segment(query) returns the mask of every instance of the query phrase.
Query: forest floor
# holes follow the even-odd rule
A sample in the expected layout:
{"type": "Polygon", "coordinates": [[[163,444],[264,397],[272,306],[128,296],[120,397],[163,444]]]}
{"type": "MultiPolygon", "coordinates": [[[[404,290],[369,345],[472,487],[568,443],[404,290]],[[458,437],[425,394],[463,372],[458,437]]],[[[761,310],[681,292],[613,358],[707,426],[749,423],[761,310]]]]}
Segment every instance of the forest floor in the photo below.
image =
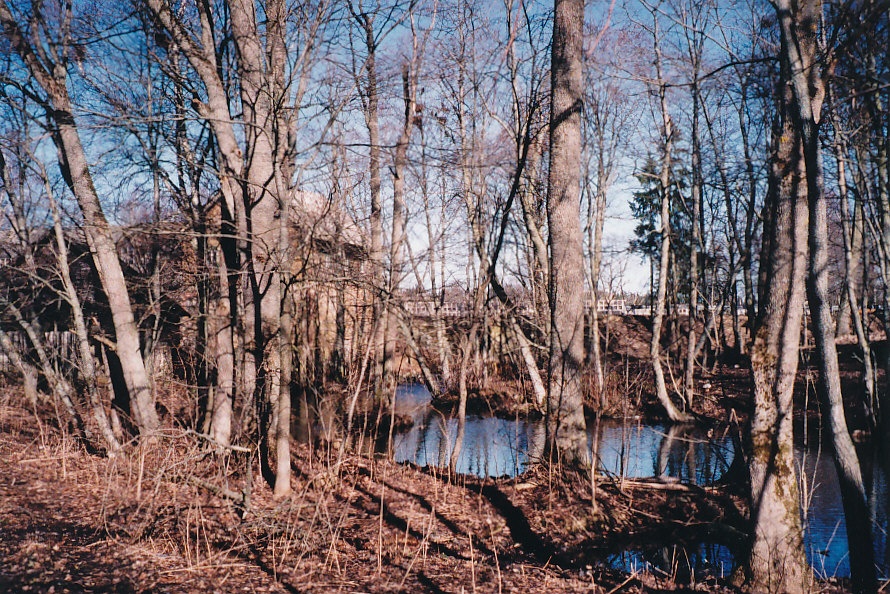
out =
{"type": "MultiPolygon", "coordinates": [[[[632,572],[614,570],[604,561],[617,552],[634,548],[656,556],[671,552],[667,544],[711,538],[732,545],[744,528],[741,499],[726,488],[703,489],[676,484],[601,478],[593,485],[588,475],[540,467],[515,479],[482,479],[445,475],[375,457],[342,456],[329,449],[298,446],[293,457],[293,495],[277,502],[255,469],[248,484],[238,452],[224,455],[193,434],[172,429],[114,459],[92,455],[27,410],[17,390],[0,392],[0,592],[610,592],[735,592],[725,577],[656,570],[632,572]],[[247,490],[248,503],[238,501],[247,490]]],[[[842,591],[838,584],[825,584],[824,591],[842,591]]]]}
{"type": "MultiPolygon", "coordinates": [[[[598,476],[594,484],[587,474],[541,465],[513,479],[481,479],[394,463],[383,455],[345,456],[332,444],[296,444],[292,459],[293,495],[275,501],[255,462],[243,453],[215,449],[201,437],[175,425],[176,412],[165,415],[166,430],[142,445],[132,444],[116,459],[90,454],[50,422],[53,410],[30,411],[18,387],[0,389],[0,592],[632,592],[738,592],[728,572],[683,570],[675,545],[709,543],[741,551],[746,525],[743,481],[702,488],[677,483],[598,476]],[[650,561],[639,571],[614,563],[616,556],[630,550],[633,559],[650,561]]],[[[611,414],[655,419],[660,413],[647,387],[647,329],[642,321],[630,318],[615,321],[611,331],[611,384],[623,405],[611,414]]],[[[699,378],[698,411],[707,422],[743,421],[750,405],[750,374],[742,363],[721,365],[699,378]]],[[[512,415],[528,412],[515,382],[476,396],[471,408],[512,415]]],[[[796,390],[799,414],[818,414],[811,375],[803,365],[796,390]]],[[[856,382],[853,352],[841,349],[846,382],[856,382]]],[[[820,582],[822,592],[845,592],[845,582],[820,582]]]]}

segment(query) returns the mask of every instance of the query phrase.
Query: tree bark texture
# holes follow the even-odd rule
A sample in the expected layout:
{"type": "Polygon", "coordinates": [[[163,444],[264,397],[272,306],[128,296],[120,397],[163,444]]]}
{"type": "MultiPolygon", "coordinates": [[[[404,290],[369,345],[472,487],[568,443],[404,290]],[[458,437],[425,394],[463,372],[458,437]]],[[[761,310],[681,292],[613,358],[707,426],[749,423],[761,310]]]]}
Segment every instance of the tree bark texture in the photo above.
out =
{"type": "MultiPolygon", "coordinates": [[[[752,509],[752,541],[748,565],[751,591],[794,593],[807,591],[812,580],[811,571],[804,556],[798,485],[793,452],[792,397],[798,361],[807,267],[807,238],[808,218],[806,180],[801,138],[792,125],[787,110],[789,88],[784,84],[779,88],[780,120],[773,132],[774,148],[766,206],[762,260],[761,314],[750,354],[754,385],[754,407],[750,429],[751,455],[749,461],[752,509]]],[[[787,81],[787,71],[783,68],[783,79],[787,81]]]]}
{"type": "Polygon", "coordinates": [[[582,105],[584,0],[555,0],[551,71],[552,109],[550,123],[550,151],[549,192],[547,208],[550,233],[550,306],[551,320],[547,430],[548,447],[555,457],[574,463],[589,464],[589,458],[583,404],[581,369],[584,359],[584,278],[583,245],[580,218],[581,119],[582,105]]]}
{"type": "Polygon", "coordinates": [[[830,299],[828,218],[826,200],[824,193],[822,156],[818,133],[826,87],[821,65],[817,60],[817,38],[821,15],[821,0],[778,0],[776,4],[782,39],[782,71],[790,78],[792,119],[802,145],[805,176],[805,186],[809,213],[808,238],[810,256],[807,286],[819,372],[820,392],[833,443],[835,464],[842,494],[850,552],[851,575],[855,592],[873,592],[876,588],[870,517],[866,492],[857,455],[846,424],[830,299]]]}

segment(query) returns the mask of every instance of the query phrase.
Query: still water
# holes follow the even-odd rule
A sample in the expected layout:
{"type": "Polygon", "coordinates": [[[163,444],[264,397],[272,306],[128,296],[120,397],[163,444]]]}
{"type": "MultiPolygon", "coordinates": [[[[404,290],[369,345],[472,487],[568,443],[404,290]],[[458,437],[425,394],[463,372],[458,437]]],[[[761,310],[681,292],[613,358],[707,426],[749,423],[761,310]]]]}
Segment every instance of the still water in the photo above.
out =
{"type": "MultiPolygon", "coordinates": [[[[598,461],[598,470],[604,474],[629,478],[672,477],[688,483],[707,485],[719,480],[730,466],[735,455],[734,440],[723,430],[708,432],[701,428],[603,420],[589,430],[589,441],[598,461]]],[[[808,559],[820,577],[849,577],[848,547],[841,499],[830,450],[825,447],[817,428],[798,428],[795,451],[801,478],[803,515],[808,559]]],[[[544,439],[544,422],[468,415],[455,470],[460,473],[492,477],[518,475],[542,451],[544,439]]],[[[458,435],[458,421],[430,407],[430,395],[422,385],[404,385],[399,388],[396,401],[397,412],[412,419],[414,425],[394,438],[395,457],[398,462],[412,462],[422,466],[447,466],[458,435]]],[[[734,568],[734,557],[727,547],[714,543],[702,543],[695,546],[654,545],[647,550],[630,550],[619,553],[608,559],[613,566],[628,570],[647,568],[674,573],[726,575],[734,568]]],[[[887,544],[890,457],[885,443],[869,452],[860,452],[870,491],[870,504],[875,534],[875,555],[880,577],[890,577],[890,554],[887,544]]]]}

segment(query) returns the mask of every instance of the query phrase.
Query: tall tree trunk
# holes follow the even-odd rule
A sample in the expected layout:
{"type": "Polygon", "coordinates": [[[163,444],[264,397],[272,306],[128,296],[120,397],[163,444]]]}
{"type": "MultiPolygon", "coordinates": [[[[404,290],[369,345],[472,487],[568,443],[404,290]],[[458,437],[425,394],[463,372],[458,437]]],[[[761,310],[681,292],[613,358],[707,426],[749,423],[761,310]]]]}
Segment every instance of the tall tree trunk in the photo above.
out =
{"type": "Polygon", "coordinates": [[[856,592],[873,592],[876,588],[870,518],[866,493],[858,458],[846,425],[830,302],[828,219],[823,184],[822,156],[818,133],[822,106],[826,90],[821,64],[817,63],[817,38],[821,15],[821,0],[802,0],[798,3],[791,0],[778,0],[776,5],[781,29],[783,72],[788,75],[793,99],[791,107],[794,123],[802,145],[805,168],[805,183],[809,212],[808,237],[810,256],[807,290],[812,318],[823,407],[829,418],[829,427],[834,448],[834,458],[843,500],[850,553],[851,573],[856,592]]]}
{"type": "Polygon", "coordinates": [[[752,591],[792,593],[808,591],[812,577],[804,555],[798,488],[793,449],[792,400],[794,382],[798,364],[798,352],[805,295],[807,211],[803,165],[799,142],[790,125],[785,124],[774,161],[767,207],[770,211],[769,224],[764,226],[765,238],[761,265],[767,268],[761,304],[761,315],[751,351],[751,361],[754,383],[754,408],[750,428],[751,454],[750,463],[753,538],[748,564],[752,591]]]}
{"type": "MultiPolygon", "coordinates": [[[[748,194],[745,206],[745,225],[739,265],[743,273],[743,281],[748,332],[747,342],[753,342],[754,328],[757,313],[755,297],[755,277],[756,273],[752,258],[754,246],[757,210],[758,178],[755,171],[755,164],[751,150],[751,145],[747,120],[748,105],[747,101],[748,85],[746,80],[742,87],[741,101],[737,109],[740,135],[742,143],[748,194]]],[[[744,353],[748,351],[747,345],[743,344],[740,350],[744,353]]],[[[761,271],[766,268],[761,266],[761,271]]]]}
{"type": "MultiPolygon", "coordinates": [[[[164,29],[198,75],[206,90],[207,102],[193,99],[192,106],[211,128],[217,156],[220,191],[220,218],[219,245],[223,257],[220,261],[220,300],[228,298],[228,304],[218,302],[213,310],[221,317],[217,320],[214,352],[218,374],[213,407],[219,407],[216,429],[211,432],[218,441],[227,445],[231,435],[231,403],[240,397],[252,399],[256,368],[253,362],[253,310],[250,306],[252,301],[245,286],[249,263],[248,222],[244,157],[229,109],[229,96],[220,74],[222,69],[215,45],[214,16],[208,4],[199,4],[198,32],[194,34],[180,21],[166,0],[147,0],[148,7],[159,26],[164,29]]],[[[251,125],[251,134],[257,134],[251,125]]]]}
{"type": "MultiPolygon", "coordinates": [[[[350,9],[364,36],[364,42],[367,55],[364,65],[364,84],[358,81],[366,126],[368,130],[369,152],[370,228],[370,247],[369,260],[372,268],[371,277],[375,297],[373,302],[374,320],[381,320],[385,314],[385,304],[381,297],[384,292],[384,251],[381,191],[381,157],[379,111],[379,95],[377,78],[376,53],[378,42],[375,36],[374,14],[356,12],[350,3],[350,9]]],[[[372,346],[373,376],[378,394],[382,388],[385,330],[387,324],[378,322],[373,325],[373,341],[372,346]]]]}
{"type": "Polygon", "coordinates": [[[650,359],[653,370],[657,398],[671,421],[684,422],[691,420],[690,416],[676,407],[673,403],[667,389],[661,358],[661,340],[667,297],[671,251],[670,198],[672,155],[674,136],[672,119],[669,113],[666,94],[667,90],[662,75],[662,67],[661,50],[657,15],[653,15],[654,19],[654,28],[653,32],[659,97],[663,128],[662,133],[664,142],[661,166],[659,174],[660,188],[661,246],[657,289],[654,306],[652,336],[650,344],[650,359]]]}
{"type": "MultiPolygon", "coordinates": [[[[702,143],[700,123],[703,109],[700,80],[705,33],[709,11],[698,3],[692,3],[689,10],[684,15],[684,21],[688,26],[684,27],[689,65],[692,70],[691,96],[692,100],[691,155],[691,171],[692,179],[691,196],[692,202],[691,213],[692,244],[690,250],[689,272],[690,282],[689,305],[684,386],[685,407],[689,411],[693,410],[695,391],[695,370],[699,347],[696,339],[697,323],[707,324],[708,311],[702,316],[699,307],[700,302],[708,302],[700,289],[705,272],[699,269],[704,261],[705,248],[704,239],[703,194],[704,182],[702,168],[702,143]]],[[[703,338],[708,332],[707,327],[702,329],[703,338]]]]}
{"type": "MultiPolygon", "coordinates": [[[[230,445],[231,439],[233,415],[233,404],[235,392],[235,367],[236,363],[235,340],[237,317],[232,311],[233,293],[232,280],[223,255],[224,247],[221,242],[211,248],[217,251],[217,273],[219,285],[219,294],[215,297],[212,318],[213,346],[212,351],[216,369],[216,380],[210,404],[210,431],[214,440],[224,446],[230,445]]],[[[229,247],[230,254],[234,257],[234,250],[229,247]]]]}
{"type": "Polygon", "coordinates": [[[600,410],[606,406],[605,381],[605,374],[600,336],[598,303],[599,299],[599,283],[602,264],[603,236],[606,204],[606,192],[610,180],[605,165],[605,143],[602,137],[603,130],[599,129],[600,137],[596,139],[598,156],[597,163],[596,193],[588,198],[587,226],[589,254],[588,258],[591,300],[590,307],[590,346],[588,352],[588,363],[592,364],[600,410]]]}
{"type": "Polygon", "coordinates": [[[390,271],[387,295],[386,335],[384,349],[384,395],[390,396],[394,394],[397,378],[396,348],[399,332],[399,322],[393,309],[404,271],[404,257],[407,215],[405,200],[405,178],[408,172],[407,154],[412,133],[415,113],[416,73],[413,68],[416,64],[405,64],[402,73],[404,112],[403,126],[398,140],[396,144],[393,165],[393,197],[392,230],[390,250],[390,271]]]}
{"type": "MultiPolygon", "coordinates": [[[[135,423],[142,433],[152,433],[159,427],[159,420],[154,405],[151,387],[140,348],[139,336],[127,287],[110,227],[104,215],[92,178],[87,159],[74,118],[67,87],[67,64],[43,61],[25,34],[21,31],[6,2],[2,0],[0,4],[0,21],[12,45],[26,65],[31,75],[46,93],[50,116],[55,126],[53,136],[63,177],[77,200],[84,218],[83,223],[87,241],[110,307],[115,333],[117,355],[120,361],[135,423]]],[[[69,4],[66,9],[70,13],[62,19],[69,23],[72,8],[69,4]]]]}
{"type": "Polygon", "coordinates": [[[702,233],[702,188],[704,183],[702,178],[701,147],[699,127],[700,113],[700,94],[698,80],[698,62],[695,66],[696,78],[692,90],[693,97],[692,138],[692,175],[693,179],[691,191],[692,197],[691,219],[690,224],[692,228],[692,245],[690,251],[689,271],[690,279],[689,308],[687,338],[687,352],[684,383],[684,394],[686,409],[692,411],[694,398],[696,355],[696,325],[699,320],[699,304],[700,278],[699,263],[700,255],[704,255],[704,249],[702,233]]]}
{"type": "MultiPolygon", "coordinates": [[[[290,444],[291,432],[291,389],[293,374],[294,332],[294,306],[290,283],[292,279],[289,271],[282,270],[281,293],[282,297],[280,339],[281,386],[277,405],[276,452],[276,466],[274,490],[274,496],[279,498],[290,494],[291,466],[290,444]]],[[[286,225],[282,223],[281,242],[282,254],[287,254],[290,240],[286,225]]]]}
{"type": "Polygon", "coordinates": [[[547,206],[550,235],[550,306],[551,320],[547,433],[548,448],[556,458],[584,465],[590,464],[583,407],[581,368],[584,358],[584,307],[583,242],[580,223],[581,116],[582,109],[584,0],[555,0],[551,70],[551,90],[549,195],[547,206]]]}
{"type": "MultiPolygon", "coordinates": [[[[750,430],[751,453],[750,464],[753,537],[748,564],[752,590],[768,592],[806,592],[812,581],[811,571],[805,559],[799,505],[799,494],[793,450],[793,389],[797,370],[807,267],[807,235],[808,223],[806,172],[801,134],[791,123],[789,78],[791,74],[787,59],[782,59],[782,79],[777,90],[780,113],[773,131],[774,153],[771,165],[762,257],[761,314],[751,354],[751,363],[754,382],[754,407],[750,430]]],[[[787,41],[783,25],[783,51],[787,41]]]]}

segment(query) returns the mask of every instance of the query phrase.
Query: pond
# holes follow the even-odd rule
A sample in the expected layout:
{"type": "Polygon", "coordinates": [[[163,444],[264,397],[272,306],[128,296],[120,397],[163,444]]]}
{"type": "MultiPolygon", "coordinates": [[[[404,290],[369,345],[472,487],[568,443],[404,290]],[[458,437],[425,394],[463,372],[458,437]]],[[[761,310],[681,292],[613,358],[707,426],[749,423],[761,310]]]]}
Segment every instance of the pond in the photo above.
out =
{"type": "MultiPolygon", "coordinates": [[[[647,424],[636,421],[603,420],[589,428],[589,442],[598,462],[598,472],[618,477],[637,478],[662,476],[700,485],[708,485],[720,479],[735,458],[735,444],[727,430],[710,430],[689,426],[647,424]]],[[[850,572],[847,541],[841,498],[831,453],[817,427],[797,429],[795,453],[801,474],[802,507],[808,559],[819,577],[848,577],[850,572]]],[[[461,448],[455,466],[456,472],[490,477],[519,475],[543,448],[545,433],[543,422],[468,414],[461,448]]],[[[458,432],[458,420],[431,408],[429,394],[423,386],[411,384],[399,387],[396,402],[397,413],[412,418],[413,426],[394,436],[395,460],[425,466],[448,466],[458,432]]],[[[697,547],[654,546],[647,550],[622,551],[608,560],[613,566],[629,571],[643,567],[669,572],[726,575],[734,568],[734,557],[724,545],[703,543],[697,547]]],[[[875,556],[882,578],[890,578],[890,554],[887,544],[890,456],[885,445],[859,451],[869,486],[869,497],[875,536],[875,556]]]]}

